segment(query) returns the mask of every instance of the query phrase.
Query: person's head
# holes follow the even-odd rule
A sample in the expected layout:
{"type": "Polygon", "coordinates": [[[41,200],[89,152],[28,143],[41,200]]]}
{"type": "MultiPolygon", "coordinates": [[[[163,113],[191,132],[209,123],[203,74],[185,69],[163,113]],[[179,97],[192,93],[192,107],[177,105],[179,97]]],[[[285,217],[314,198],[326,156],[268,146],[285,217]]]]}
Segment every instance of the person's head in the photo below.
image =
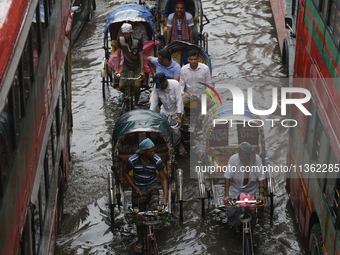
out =
{"type": "Polygon", "coordinates": [[[199,52],[197,50],[193,49],[188,52],[188,61],[190,65],[190,66],[192,69],[196,69],[198,65],[199,59],[199,52]]]}
{"type": "Polygon", "coordinates": [[[142,155],[148,158],[152,158],[152,157],[155,153],[155,146],[151,139],[147,138],[146,138],[139,144],[139,148],[141,155],[142,155]]]}
{"type": "Polygon", "coordinates": [[[122,34],[125,39],[125,40],[129,40],[131,38],[132,32],[132,25],[128,23],[123,23],[122,27],[121,25],[121,30],[122,34]]]}
{"type": "Polygon", "coordinates": [[[163,49],[157,52],[158,60],[159,64],[160,64],[167,67],[170,65],[171,65],[171,52],[167,49],[163,49]]]}
{"type": "Polygon", "coordinates": [[[162,90],[166,88],[168,83],[167,79],[164,73],[160,72],[155,75],[154,80],[156,84],[156,89],[160,89],[162,90]]]}
{"type": "Polygon", "coordinates": [[[243,142],[239,145],[238,150],[239,148],[238,156],[239,154],[239,160],[242,162],[250,162],[250,160],[253,153],[254,155],[254,147],[250,144],[247,142],[243,142]]]}
{"type": "Polygon", "coordinates": [[[185,15],[185,4],[183,0],[177,0],[175,5],[175,9],[174,11],[175,15],[179,18],[183,18],[185,15]]]}

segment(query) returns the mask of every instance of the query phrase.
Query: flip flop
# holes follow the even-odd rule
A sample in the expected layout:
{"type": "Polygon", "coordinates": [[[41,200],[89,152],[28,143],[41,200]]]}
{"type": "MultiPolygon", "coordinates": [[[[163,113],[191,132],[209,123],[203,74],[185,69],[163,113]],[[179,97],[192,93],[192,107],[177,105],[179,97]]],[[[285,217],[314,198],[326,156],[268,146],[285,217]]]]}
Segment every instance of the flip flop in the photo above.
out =
{"type": "Polygon", "coordinates": [[[134,248],[134,252],[140,254],[142,254],[142,251],[143,245],[140,245],[140,246],[136,244],[134,248]]]}

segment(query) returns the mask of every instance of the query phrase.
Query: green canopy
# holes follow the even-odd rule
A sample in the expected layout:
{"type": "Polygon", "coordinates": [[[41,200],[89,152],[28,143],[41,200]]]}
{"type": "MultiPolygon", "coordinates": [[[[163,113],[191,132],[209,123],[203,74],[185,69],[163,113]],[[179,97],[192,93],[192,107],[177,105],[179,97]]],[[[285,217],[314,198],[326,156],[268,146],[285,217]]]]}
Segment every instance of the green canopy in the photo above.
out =
{"type": "Polygon", "coordinates": [[[114,146],[120,138],[124,135],[128,133],[139,132],[157,132],[162,133],[165,138],[169,141],[166,142],[172,142],[171,129],[167,119],[157,112],[149,110],[141,109],[136,109],[138,110],[133,110],[124,114],[117,120],[113,133],[112,139],[114,146]]]}

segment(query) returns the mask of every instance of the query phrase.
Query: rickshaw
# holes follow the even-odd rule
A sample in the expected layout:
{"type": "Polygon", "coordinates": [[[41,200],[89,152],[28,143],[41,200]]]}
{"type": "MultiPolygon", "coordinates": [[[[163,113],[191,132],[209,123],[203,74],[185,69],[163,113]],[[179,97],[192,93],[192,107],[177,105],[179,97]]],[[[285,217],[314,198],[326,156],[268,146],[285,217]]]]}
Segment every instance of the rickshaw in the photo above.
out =
{"type": "MultiPolygon", "coordinates": [[[[194,31],[194,44],[200,46],[204,51],[208,52],[208,34],[203,31],[204,26],[210,22],[205,14],[204,14],[201,0],[193,0],[195,7],[194,24],[195,22],[194,31]]],[[[168,0],[158,0],[155,9],[155,20],[156,20],[155,24],[157,33],[161,48],[165,47],[165,42],[166,42],[164,33],[166,26],[165,20],[163,14],[166,4],[168,0]]]]}
{"type": "MultiPolygon", "coordinates": [[[[205,217],[205,200],[207,200],[209,207],[216,208],[224,208],[223,200],[225,192],[225,180],[223,167],[227,167],[229,159],[232,155],[238,152],[238,145],[244,142],[250,143],[255,149],[256,153],[260,156],[263,166],[267,165],[264,131],[260,117],[250,112],[247,103],[244,107],[244,115],[233,115],[233,100],[228,100],[220,105],[216,104],[208,110],[207,114],[203,122],[202,130],[204,135],[203,140],[205,158],[200,162],[195,172],[197,173],[199,190],[199,198],[201,201],[201,211],[202,217],[205,217]]],[[[267,171],[266,182],[267,186],[266,189],[268,201],[270,208],[270,215],[273,216],[273,199],[275,191],[274,186],[274,180],[271,173],[267,171]]]]}
{"type": "MultiPolygon", "coordinates": [[[[112,139],[112,157],[113,161],[112,168],[108,175],[109,203],[110,208],[111,226],[114,227],[115,217],[115,208],[124,213],[125,218],[128,223],[134,223],[131,219],[131,196],[132,190],[124,178],[122,172],[124,166],[129,157],[136,153],[139,147],[139,143],[146,138],[150,138],[154,143],[156,148],[155,153],[162,158],[165,168],[165,172],[168,179],[169,189],[169,198],[167,207],[165,208],[168,216],[171,216],[175,203],[179,203],[179,219],[183,221],[183,195],[182,191],[183,181],[183,174],[182,169],[177,168],[177,163],[175,159],[175,151],[172,138],[171,128],[166,118],[154,111],[143,109],[136,109],[122,115],[115,124],[112,139]]],[[[160,193],[160,202],[163,196],[163,191],[159,183],[160,193]]],[[[129,172],[130,176],[132,176],[132,171],[129,172]]]]}
{"type": "MultiPolygon", "coordinates": [[[[132,24],[133,29],[132,36],[135,36],[143,40],[144,66],[144,71],[146,76],[143,81],[142,87],[146,91],[150,86],[149,75],[150,70],[145,59],[149,56],[154,56],[155,54],[158,42],[155,37],[155,29],[153,11],[145,6],[138,4],[123,4],[108,14],[104,31],[104,44],[103,46],[105,54],[101,64],[102,90],[103,94],[103,98],[105,98],[105,90],[108,84],[118,89],[118,81],[114,76],[116,66],[116,62],[118,45],[118,37],[122,35],[120,29],[123,23],[127,22],[132,24]]],[[[118,72],[120,73],[122,69],[124,59],[121,56],[121,59],[118,72]]]]}

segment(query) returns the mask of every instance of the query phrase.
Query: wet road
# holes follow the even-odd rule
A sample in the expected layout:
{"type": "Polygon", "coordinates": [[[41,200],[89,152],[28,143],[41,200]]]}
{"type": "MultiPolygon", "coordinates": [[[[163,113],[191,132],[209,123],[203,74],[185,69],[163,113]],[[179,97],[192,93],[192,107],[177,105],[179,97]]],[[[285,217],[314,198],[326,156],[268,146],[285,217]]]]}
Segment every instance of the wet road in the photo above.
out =
{"type": "MultiPolygon", "coordinates": [[[[97,0],[97,7],[94,18],[83,30],[72,51],[73,65],[72,79],[73,85],[73,111],[74,123],[71,152],[72,156],[72,170],[65,195],[64,222],[57,243],[56,254],[133,254],[133,245],[136,240],[136,233],[133,226],[127,226],[121,214],[118,218],[115,233],[111,232],[110,227],[106,178],[111,166],[111,134],[118,115],[118,108],[116,104],[118,93],[111,88],[105,103],[102,98],[100,71],[100,64],[104,54],[103,45],[103,33],[106,16],[120,1],[97,0]]],[[[204,27],[209,34],[209,51],[213,67],[213,81],[217,84],[234,84],[244,89],[252,85],[254,92],[254,105],[267,110],[271,103],[268,99],[272,93],[267,88],[271,86],[283,86],[285,82],[285,72],[280,63],[279,51],[269,1],[261,0],[227,1],[217,0],[213,1],[203,0],[203,6],[210,23],[204,27]]],[[[224,215],[210,210],[205,220],[200,218],[200,204],[198,200],[197,180],[189,176],[189,157],[178,159],[178,163],[184,171],[184,194],[186,201],[184,207],[184,222],[179,224],[177,216],[173,217],[170,222],[157,230],[158,242],[161,254],[241,254],[242,241],[233,232],[228,231],[222,220],[224,215]]],[[[293,220],[289,200],[284,188],[285,182],[283,174],[276,174],[276,185],[275,210],[273,220],[263,219],[255,234],[261,242],[256,254],[305,254],[300,240],[298,231],[293,220]]],[[[272,165],[284,165],[286,161],[287,141],[287,129],[277,125],[271,128],[267,125],[265,129],[267,156],[272,165]]],[[[282,119],[279,111],[268,117],[282,119]]],[[[229,94],[221,92],[225,99],[229,94]]]]}

